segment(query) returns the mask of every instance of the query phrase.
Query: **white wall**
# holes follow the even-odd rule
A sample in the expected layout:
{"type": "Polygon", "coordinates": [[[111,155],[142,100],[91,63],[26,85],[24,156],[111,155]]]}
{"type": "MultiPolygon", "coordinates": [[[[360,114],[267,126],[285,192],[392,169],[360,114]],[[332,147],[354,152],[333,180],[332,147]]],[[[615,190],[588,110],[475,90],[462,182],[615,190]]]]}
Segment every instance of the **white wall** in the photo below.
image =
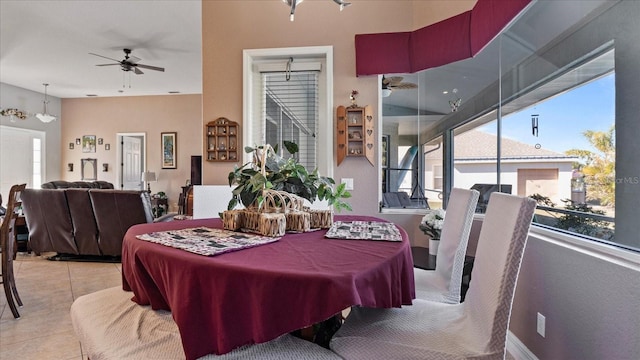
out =
{"type": "MultiPolygon", "coordinates": [[[[551,199],[557,203],[560,203],[560,199],[571,199],[571,186],[572,166],[570,162],[543,162],[531,161],[529,162],[503,162],[501,165],[501,184],[508,184],[512,185],[512,194],[518,194],[518,169],[558,169],[558,186],[556,198],[551,199]]],[[[472,185],[478,183],[485,183],[494,184],[497,182],[495,170],[495,163],[456,163],[454,170],[454,181],[455,187],[464,188],[471,188],[472,185]]]]}
{"type": "Polygon", "coordinates": [[[640,352],[640,254],[614,248],[603,244],[589,243],[578,239],[575,245],[564,239],[556,233],[546,237],[542,229],[532,229],[525,251],[514,300],[510,330],[540,359],[637,359],[640,352]],[[537,312],[546,317],[546,334],[543,338],[536,331],[537,312]]]}

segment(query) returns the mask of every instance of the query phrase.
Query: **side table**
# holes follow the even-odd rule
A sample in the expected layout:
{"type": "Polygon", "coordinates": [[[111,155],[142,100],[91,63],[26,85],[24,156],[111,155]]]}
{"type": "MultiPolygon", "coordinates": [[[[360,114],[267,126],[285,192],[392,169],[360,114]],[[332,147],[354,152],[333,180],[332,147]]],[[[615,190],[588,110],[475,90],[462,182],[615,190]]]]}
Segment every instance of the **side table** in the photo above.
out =
{"type": "MultiPolygon", "coordinates": [[[[411,248],[414,265],[414,267],[427,270],[435,270],[437,256],[429,254],[429,249],[422,247],[413,247],[411,248]]],[[[471,274],[473,267],[475,257],[467,255],[465,257],[461,287],[461,301],[463,301],[469,286],[471,279],[471,274]]]]}
{"type": "Polygon", "coordinates": [[[15,242],[14,243],[14,259],[17,252],[24,252],[31,253],[31,249],[28,243],[29,231],[27,227],[26,222],[24,215],[18,215],[15,220],[13,233],[15,242]]]}
{"type": "Polygon", "coordinates": [[[413,259],[414,267],[426,270],[434,270],[436,266],[436,255],[429,255],[429,249],[424,247],[412,247],[411,250],[413,259]]]}

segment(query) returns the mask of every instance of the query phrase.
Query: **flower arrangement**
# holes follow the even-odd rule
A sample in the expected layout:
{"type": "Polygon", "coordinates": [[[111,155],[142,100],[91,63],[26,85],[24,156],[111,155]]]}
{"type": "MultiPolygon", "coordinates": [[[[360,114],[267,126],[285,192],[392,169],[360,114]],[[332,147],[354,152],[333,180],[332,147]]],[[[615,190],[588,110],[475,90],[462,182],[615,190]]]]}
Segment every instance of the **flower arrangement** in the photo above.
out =
{"type": "Polygon", "coordinates": [[[356,99],[359,94],[358,90],[352,90],[349,97],[351,101],[353,107],[355,107],[357,106],[356,101],[356,99]]]}
{"type": "Polygon", "coordinates": [[[429,236],[433,239],[440,239],[441,233],[443,227],[445,214],[445,210],[440,208],[431,210],[423,217],[421,223],[419,227],[423,232],[424,234],[429,236]]]}
{"type": "Polygon", "coordinates": [[[24,120],[28,117],[27,113],[14,108],[10,108],[8,109],[4,109],[0,110],[0,115],[5,116],[10,116],[12,122],[16,122],[13,119],[14,116],[22,120],[24,120]]]}

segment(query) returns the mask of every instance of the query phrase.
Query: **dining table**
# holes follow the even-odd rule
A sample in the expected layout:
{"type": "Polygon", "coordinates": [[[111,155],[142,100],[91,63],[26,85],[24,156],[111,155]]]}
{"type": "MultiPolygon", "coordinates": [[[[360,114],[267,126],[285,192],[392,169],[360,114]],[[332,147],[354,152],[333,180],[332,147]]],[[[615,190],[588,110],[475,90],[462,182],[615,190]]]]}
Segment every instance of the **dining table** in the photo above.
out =
{"type": "MultiPolygon", "coordinates": [[[[287,233],[276,242],[211,256],[206,256],[140,239],[145,234],[203,227],[208,228],[223,228],[223,223],[217,218],[140,224],[132,226],[124,236],[122,251],[122,285],[124,290],[132,292],[132,300],[141,305],[150,305],[153,310],[169,310],[178,327],[187,360],[196,359],[208,354],[223,354],[243,345],[267,342],[279,336],[326,320],[353,306],[388,308],[410,305],[415,296],[412,253],[408,236],[405,230],[398,226],[401,241],[391,241],[326,238],[327,229],[298,233],[287,233]]],[[[382,219],[369,216],[335,215],[333,220],[345,222],[357,221],[386,222],[382,219]]]]}

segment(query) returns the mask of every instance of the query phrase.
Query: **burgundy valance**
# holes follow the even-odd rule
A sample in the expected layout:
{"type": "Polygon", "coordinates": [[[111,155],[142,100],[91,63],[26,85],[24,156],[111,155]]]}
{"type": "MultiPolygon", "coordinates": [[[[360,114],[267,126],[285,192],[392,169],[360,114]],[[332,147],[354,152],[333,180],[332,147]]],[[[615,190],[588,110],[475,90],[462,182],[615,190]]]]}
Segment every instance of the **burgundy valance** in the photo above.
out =
{"type": "Polygon", "coordinates": [[[378,74],[378,69],[387,69],[386,73],[407,73],[411,72],[410,55],[410,46],[411,32],[399,32],[395,33],[369,34],[356,35],[355,42],[357,75],[365,75],[378,74]]]}
{"type": "Polygon", "coordinates": [[[388,73],[409,73],[439,66],[474,56],[480,51],[521,11],[529,4],[532,0],[479,0],[472,10],[463,13],[411,32],[367,34],[358,34],[355,38],[356,60],[356,75],[374,75],[388,73]]]}

